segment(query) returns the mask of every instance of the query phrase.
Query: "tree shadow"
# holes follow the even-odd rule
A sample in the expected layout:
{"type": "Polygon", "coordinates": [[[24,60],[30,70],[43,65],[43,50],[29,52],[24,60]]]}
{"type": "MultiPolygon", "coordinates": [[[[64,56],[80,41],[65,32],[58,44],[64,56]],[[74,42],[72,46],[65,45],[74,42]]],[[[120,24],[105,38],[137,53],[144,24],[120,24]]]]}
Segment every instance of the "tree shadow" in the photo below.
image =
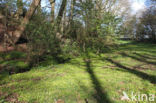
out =
{"type": "Polygon", "coordinates": [[[97,103],[112,103],[112,102],[109,98],[106,92],[103,90],[101,85],[93,70],[91,67],[91,59],[89,58],[85,59],[84,60],[87,68],[86,69],[89,74],[91,79],[94,86],[94,88],[96,91],[95,95],[94,96],[94,97],[97,101],[97,103]]]}
{"type": "Polygon", "coordinates": [[[141,51],[142,52],[143,51],[148,53],[155,54],[156,51],[152,49],[155,49],[152,47],[155,47],[155,44],[153,43],[145,42],[147,43],[143,42],[132,41],[132,42],[121,44],[117,47],[119,48],[115,50],[115,52],[118,51],[128,51],[126,50],[131,51],[141,51]]]}
{"type": "Polygon", "coordinates": [[[142,58],[152,59],[156,59],[156,57],[153,55],[154,56],[146,54],[144,55],[137,53],[132,53],[134,54],[141,57],[142,58]],[[151,56],[153,57],[150,57],[151,56]]]}
{"type": "Polygon", "coordinates": [[[140,58],[130,55],[129,55],[125,53],[121,53],[122,56],[126,56],[139,61],[142,62],[154,65],[156,65],[156,62],[147,61],[144,57],[144,59],[140,58]]]}
{"type": "Polygon", "coordinates": [[[129,68],[111,59],[107,58],[106,59],[106,60],[114,64],[118,67],[124,69],[133,74],[134,74],[139,77],[145,80],[147,80],[151,82],[152,84],[156,84],[156,76],[152,75],[149,75],[143,72],[135,70],[136,69],[129,68]]]}

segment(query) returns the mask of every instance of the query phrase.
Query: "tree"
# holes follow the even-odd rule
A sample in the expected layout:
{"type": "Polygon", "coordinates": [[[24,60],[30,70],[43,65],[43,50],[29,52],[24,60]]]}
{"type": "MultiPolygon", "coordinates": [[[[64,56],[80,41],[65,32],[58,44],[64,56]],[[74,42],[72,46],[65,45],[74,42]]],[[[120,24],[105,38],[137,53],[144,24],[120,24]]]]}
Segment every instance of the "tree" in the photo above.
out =
{"type": "Polygon", "coordinates": [[[55,0],[49,0],[51,5],[51,23],[54,23],[55,15],[55,0]]]}
{"type": "Polygon", "coordinates": [[[23,1],[21,0],[17,0],[17,5],[16,18],[19,19],[20,19],[20,17],[23,13],[23,1]]]}
{"type": "Polygon", "coordinates": [[[60,9],[58,13],[58,15],[56,19],[57,23],[57,24],[59,27],[63,16],[63,12],[64,13],[67,2],[67,0],[62,0],[62,3],[60,9]]]}
{"type": "Polygon", "coordinates": [[[29,21],[37,8],[41,1],[42,0],[33,0],[33,1],[30,6],[29,10],[27,11],[26,15],[23,19],[18,27],[18,29],[13,32],[13,35],[11,39],[10,37],[11,41],[11,44],[15,44],[21,36],[24,31],[26,26],[29,22],[29,21]]]}
{"type": "Polygon", "coordinates": [[[148,38],[153,41],[156,41],[156,20],[155,22],[156,17],[155,14],[156,16],[156,11],[155,6],[150,6],[143,14],[139,19],[140,19],[140,21],[137,27],[137,32],[143,33],[139,35],[143,37],[144,40],[146,37],[144,36],[149,36],[147,38],[148,38]],[[142,27],[142,29],[138,29],[141,27],[142,27]]]}

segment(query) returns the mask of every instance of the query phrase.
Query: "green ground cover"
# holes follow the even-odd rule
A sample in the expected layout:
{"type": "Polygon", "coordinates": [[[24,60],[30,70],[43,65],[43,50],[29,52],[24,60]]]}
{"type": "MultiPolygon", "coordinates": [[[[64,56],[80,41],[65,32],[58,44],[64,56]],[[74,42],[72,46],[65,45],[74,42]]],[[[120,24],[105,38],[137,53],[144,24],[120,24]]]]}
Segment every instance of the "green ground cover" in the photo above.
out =
{"type": "MultiPolygon", "coordinates": [[[[10,75],[6,72],[2,72],[0,75],[0,102],[5,103],[40,103],[88,103],[106,103],[134,103],[131,101],[122,101],[121,98],[124,90],[128,95],[131,95],[131,92],[150,95],[151,94],[156,94],[156,44],[141,43],[137,43],[122,41],[121,40],[119,48],[112,49],[110,52],[104,53],[100,55],[96,55],[92,53],[88,53],[88,55],[84,57],[78,57],[71,60],[63,64],[52,65],[35,67],[28,71],[23,73],[19,73],[10,75]]],[[[21,53],[13,53],[17,55],[1,55],[0,62],[1,65],[15,65],[15,67],[24,68],[28,68],[27,64],[18,58],[16,61],[12,61],[12,58],[19,56],[19,57],[24,59],[25,55],[21,53]]],[[[138,103],[147,103],[147,101],[141,101],[138,103]]],[[[136,103],[136,101],[133,102],[136,103]]]]}

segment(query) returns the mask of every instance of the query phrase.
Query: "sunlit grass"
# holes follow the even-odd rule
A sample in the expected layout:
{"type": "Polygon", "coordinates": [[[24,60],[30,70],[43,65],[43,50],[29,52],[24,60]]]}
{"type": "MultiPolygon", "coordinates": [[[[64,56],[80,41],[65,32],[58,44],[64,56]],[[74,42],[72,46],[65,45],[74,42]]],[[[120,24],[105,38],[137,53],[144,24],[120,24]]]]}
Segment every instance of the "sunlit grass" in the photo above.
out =
{"type": "MultiPolygon", "coordinates": [[[[155,84],[151,83],[149,80],[141,78],[139,76],[120,67],[116,66],[112,63],[106,60],[106,58],[110,58],[114,60],[119,62],[120,64],[129,68],[133,68],[136,66],[141,65],[140,67],[136,68],[136,70],[152,75],[156,76],[156,66],[153,64],[146,63],[135,59],[130,57],[124,56],[120,53],[125,53],[128,55],[134,56],[138,58],[143,58],[135,54],[136,53],[148,56],[148,59],[145,58],[148,61],[155,62],[156,54],[150,51],[155,51],[156,53],[156,49],[154,46],[150,46],[150,44],[137,44],[133,45],[129,44],[129,45],[121,47],[117,52],[107,53],[102,54],[101,57],[93,54],[90,58],[90,69],[94,72],[88,72],[87,70],[88,68],[84,59],[84,58],[80,57],[73,59],[68,62],[63,64],[44,66],[34,68],[27,72],[18,74],[8,75],[6,74],[0,82],[0,92],[6,95],[0,95],[0,101],[6,101],[6,99],[9,95],[18,94],[18,100],[31,103],[37,102],[38,103],[56,103],[54,102],[60,99],[66,103],[85,103],[86,98],[90,103],[96,103],[97,99],[98,91],[96,91],[96,87],[102,87],[103,93],[107,95],[112,102],[119,103],[127,103],[127,101],[121,101],[122,92],[125,91],[129,95],[131,95],[131,92],[149,94],[156,94],[156,88],[155,84]],[[146,67],[145,70],[141,68],[146,67]],[[93,83],[100,83],[98,85],[93,83]],[[150,57],[154,57],[151,60],[150,57]]],[[[101,103],[105,103],[103,100],[101,103]]],[[[129,103],[133,103],[132,101],[129,103]]],[[[144,102],[139,102],[142,103],[144,102]]]]}

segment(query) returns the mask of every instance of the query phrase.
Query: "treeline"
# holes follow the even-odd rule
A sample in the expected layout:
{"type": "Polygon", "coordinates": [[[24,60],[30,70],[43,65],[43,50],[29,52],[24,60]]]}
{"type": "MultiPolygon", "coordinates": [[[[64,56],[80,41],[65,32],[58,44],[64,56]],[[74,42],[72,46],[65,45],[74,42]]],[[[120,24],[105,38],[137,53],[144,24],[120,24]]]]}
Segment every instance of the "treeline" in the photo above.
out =
{"type": "Polygon", "coordinates": [[[155,17],[154,18],[155,12],[151,8],[143,13],[143,16],[139,19],[134,16],[130,15],[131,6],[129,1],[121,0],[48,0],[32,0],[28,1],[22,0],[0,0],[0,29],[0,33],[1,43],[5,46],[16,46],[20,43],[25,43],[26,45],[25,49],[27,50],[28,58],[39,57],[43,55],[48,54],[58,57],[63,56],[79,55],[80,52],[86,52],[87,50],[91,50],[96,53],[100,53],[111,47],[115,45],[115,41],[123,35],[130,35],[130,39],[145,39],[146,35],[150,35],[148,37],[154,41],[155,41],[155,17]],[[47,3],[47,5],[42,6],[42,2],[47,3]]]}
{"type": "Polygon", "coordinates": [[[137,13],[137,14],[132,16],[130,19],[125,22],[125,26],[122,27],[123,34],[124,33],[126,33],[126,36],[134,40],[138,41],[142,41],[155,42],[156,44],[156,15],[155,17],[156,13],[156,1],[154,0],[148,0],[146,1],[147,7],[145,7],[142,11],[137,13]]]}

